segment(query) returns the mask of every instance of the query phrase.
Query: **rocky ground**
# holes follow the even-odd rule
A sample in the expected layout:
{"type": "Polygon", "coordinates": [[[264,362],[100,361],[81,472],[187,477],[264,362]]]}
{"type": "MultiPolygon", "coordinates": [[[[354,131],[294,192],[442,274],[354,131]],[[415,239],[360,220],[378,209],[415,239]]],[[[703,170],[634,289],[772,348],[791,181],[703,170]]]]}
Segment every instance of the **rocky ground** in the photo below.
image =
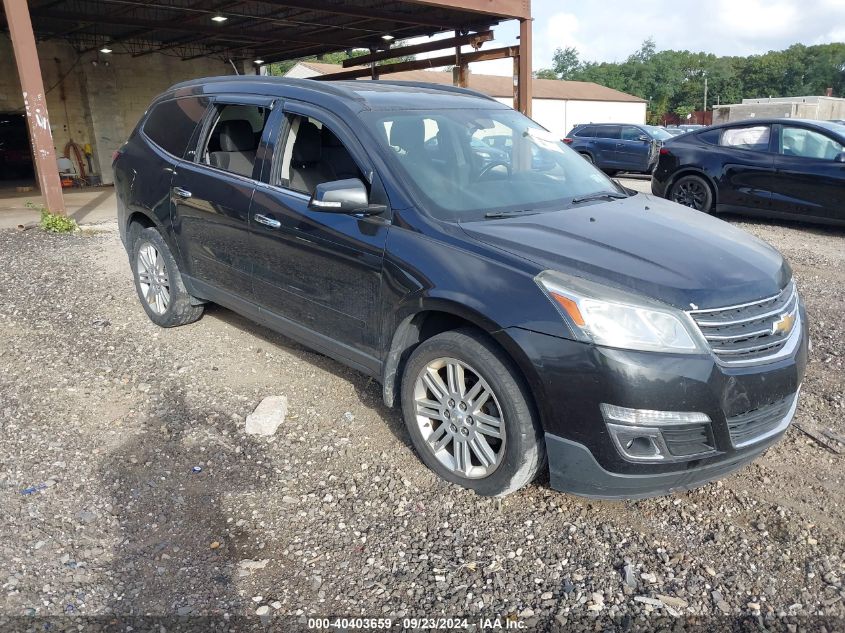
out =
{"type": "Polygon", "coordinates": [[[383,407],[379,387],[367,378],[221,308],[211,307],[196,324],[164,331],[149,322],[138,303],[114,224],[98,225],[71,236],[52,236],[39,231],[0,231],[0,589],[0,630],[30,626],[21,616],[104,616],[104,623],[137,616],[170,616],[284,623],[284,630],[307,626],[307,616],[464,617],[473,628],[481,617],[502,616],[539,630],[635,630],[697,622],[718,631],[735,626],[781,630],[845,630],[845,502],[842,445],[829,438],[827,447],[798,429],[799,424],[844,436],[845,334],[845,230],[730,219],[780,249],[790,259],[809,313],[814,347],[795,424],[783,440],[745,470],[692,492],[639,502],[595,502],[552,491],[543,478],[504,500],[491,500],[441,482],[416,458],[398,412],[383,407]],[[272,438],[246,435],[243,418],[268,394],[288,397],[288,418],[272,438]]]}

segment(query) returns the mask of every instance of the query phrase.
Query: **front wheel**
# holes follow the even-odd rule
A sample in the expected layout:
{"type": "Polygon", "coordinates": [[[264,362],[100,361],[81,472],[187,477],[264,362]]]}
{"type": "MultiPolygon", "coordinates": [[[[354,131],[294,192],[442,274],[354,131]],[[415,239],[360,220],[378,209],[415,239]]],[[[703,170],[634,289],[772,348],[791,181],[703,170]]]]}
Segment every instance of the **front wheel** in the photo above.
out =
{"type": "Polygon", "coordinates": [[[672,186],[668,198],[677,203],[706,213],[710,212],[713,202],[713,197],[712,192],[707,182],[701,177],[694,175],[688,175],[677,180],[672,186]]]}
{"type": "Polygon", "coordinates": [[[545,460],[544,440],[526,388],[511,362],[486,336],[471,329],[461,329],[440,334],[425,341],[413,352],[405,366],[402,383],[402,404],[405,421],[415,448],[425,464],[442,478],[487,496],[501,496],[511,493],[533,480],[545,460]]]}

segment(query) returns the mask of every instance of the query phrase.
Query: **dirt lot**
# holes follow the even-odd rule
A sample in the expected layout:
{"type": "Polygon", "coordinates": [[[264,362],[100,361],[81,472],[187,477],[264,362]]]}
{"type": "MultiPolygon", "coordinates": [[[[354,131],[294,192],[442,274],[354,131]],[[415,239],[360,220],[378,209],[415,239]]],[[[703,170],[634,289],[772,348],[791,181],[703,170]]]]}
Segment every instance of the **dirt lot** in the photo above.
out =
{"type": "MultiPolygon", "coordinates": [[[[150,324],[138,303],[114,224],[101,224],[73,236],[51,236],[38,231],[0,231],[0,508],[1,630],[25,626],[16,616],[174,616],[253,617],[257,610],[287,630],[305,625],[307,615],[465,616],[473,627],[481,616],[510,615],[528,627],[552,630],[654,627],[698,615],[718,631],[737,618],[752,630],[775,617],[801,630],[845,630],[845,505],[843,457],[793,426],[782,442],[741,473],[689,493],[639,502],[594,502],[552,491],[543,479],[500,502],[440,483],[416,458],[398,413],[381,404],[379,387],[366,377],[215,306],[194,325],[163,331],[150,324]],[[265,395],[287,395],[289,418],[273,438],[245,435],[244,418],[265,395]]],[[[813,348],[796,424],[845,436],[843,386],[845,382],[845,231],[730,219],[783,251],[791,262],[810,315],[813,348]]]]}

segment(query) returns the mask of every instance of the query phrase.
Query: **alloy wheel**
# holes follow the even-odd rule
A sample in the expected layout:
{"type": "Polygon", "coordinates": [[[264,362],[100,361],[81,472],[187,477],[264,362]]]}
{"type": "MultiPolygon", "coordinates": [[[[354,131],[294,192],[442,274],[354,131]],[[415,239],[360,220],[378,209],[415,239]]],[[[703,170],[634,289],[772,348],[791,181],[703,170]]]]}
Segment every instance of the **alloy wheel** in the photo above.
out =
{"type": "Polygon", "coordinates": [[[684,180],[676,185],[673,191],[672,200],[677,203],[702,211],[707,197],[707,192],[705,189],[706,185],[696,180],[684,180]]]}
{"type": "Polygon", "coordinates": [[[136,264],[139,285],[143,298],[155,313],[160,315],[166,312],[170,302],[170,283],[166,266],[164,259],[152,243],[144,242],[139,246],[136,264]]]}
{"type": "Polygon", "coordinates": [[[459,476],[471,479],[487,477],[498,467],[504,454],[506,437],[504,417],[497,398],[491,387],[474,368],[454,358],[438,358],[428,363],[415,381],[414,393],[416,421],[425,444],[443,466],[459,476]]]}

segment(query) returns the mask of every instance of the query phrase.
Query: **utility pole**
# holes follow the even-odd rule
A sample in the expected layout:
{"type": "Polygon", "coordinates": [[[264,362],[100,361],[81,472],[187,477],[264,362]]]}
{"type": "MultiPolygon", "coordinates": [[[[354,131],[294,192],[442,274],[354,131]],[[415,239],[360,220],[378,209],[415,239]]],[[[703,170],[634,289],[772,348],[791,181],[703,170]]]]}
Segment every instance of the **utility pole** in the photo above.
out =
{"type": "Polygon", "coordinates": [[[703,110],[706,114],[707,108],[708,85],[708,79],[706,75],[705,74],[704,81],[704,106],[703,110]]]}

